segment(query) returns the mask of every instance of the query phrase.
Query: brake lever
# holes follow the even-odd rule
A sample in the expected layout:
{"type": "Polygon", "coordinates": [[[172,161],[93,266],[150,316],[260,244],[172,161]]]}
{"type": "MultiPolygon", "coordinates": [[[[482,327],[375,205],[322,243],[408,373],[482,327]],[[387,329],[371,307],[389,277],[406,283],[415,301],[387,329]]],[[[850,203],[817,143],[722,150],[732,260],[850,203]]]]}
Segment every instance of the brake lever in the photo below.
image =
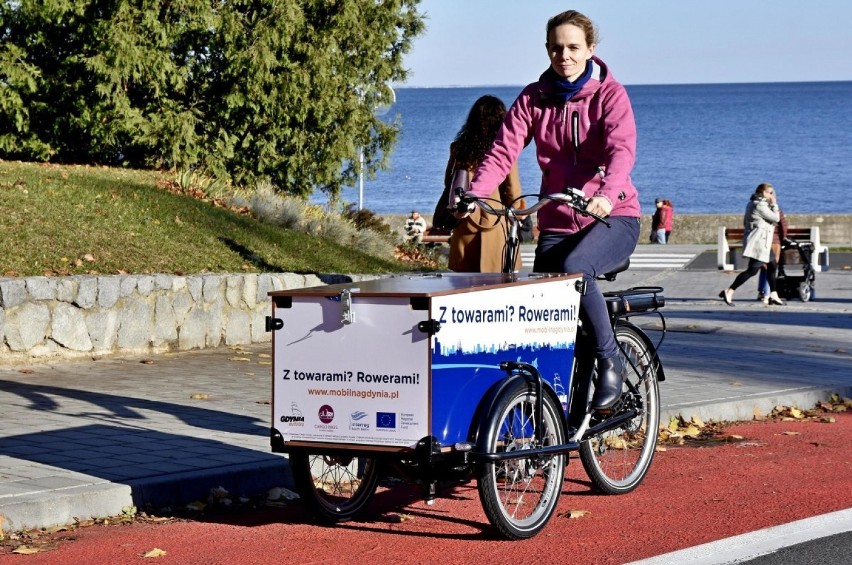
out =
{"type": "Polygon", "coordinates": [[[455,213],[462,214],[466,214],[472,212],[477,198],[467,195],[463,188],[459,186],[455,188],[455,195],[453,208],[454,208],[455,213]]]}
{"type": "Polygon", "coordinates": [[[603,217],[597,214],[588,211],[587,208],[589,200],[585,198],[584,193],[578,189],[572,187],[568,187],[564,191],[570,198],[570,206],[583,216],[591,217],[607,226],[608,228],[612,227],[610,222],[609,222],[603,217]]]}

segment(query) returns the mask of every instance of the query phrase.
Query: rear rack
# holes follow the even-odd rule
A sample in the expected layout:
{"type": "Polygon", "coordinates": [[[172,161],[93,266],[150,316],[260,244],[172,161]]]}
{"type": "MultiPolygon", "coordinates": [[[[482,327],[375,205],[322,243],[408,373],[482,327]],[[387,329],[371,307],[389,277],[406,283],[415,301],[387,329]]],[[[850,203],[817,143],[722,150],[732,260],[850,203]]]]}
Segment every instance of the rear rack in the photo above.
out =
{"type": "Polygon", "coordinates": [[[612,291],[603,293],[611,316],[621,316],[640,313],[653,312],[665,306],[665,297],[662,295],[663,287],[649,286],[647,287],[634,287],[626,290],[612,291]]]}

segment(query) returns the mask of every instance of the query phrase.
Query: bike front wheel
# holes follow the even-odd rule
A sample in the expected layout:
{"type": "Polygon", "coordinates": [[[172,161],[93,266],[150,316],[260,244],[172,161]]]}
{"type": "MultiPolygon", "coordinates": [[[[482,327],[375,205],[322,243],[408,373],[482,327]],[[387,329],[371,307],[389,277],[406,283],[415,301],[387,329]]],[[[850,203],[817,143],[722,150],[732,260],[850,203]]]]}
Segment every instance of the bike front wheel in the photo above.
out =
{"type": "Polygon", "coordinates": [[[370,502],[377,488],[379,477],[378,463],[375,459],[355,456],[336,456],[316,454],[292,453],[289,457],[296,487],[305,503],[321,521],[328,523],[338,523],[348,521],[362,513],[370,502]]]}
{"type": "Polygon", "coordinates": [[[606,494],[624,494],[632,491],[640,484],[649,469],[655,453],[658,436],[660,409],[659,391],[655,363],[659,362],[649,349],[638,328],[627,323],[621,323],[616,326],[616,336],[625,373],[624,385],[619,409],[621,413],[635,409],[638,415],[623,424],[620,428],[612,429],[592,437],[581,443],[579,453],[584,468],[595,486],[606,494]]]}
{"type": "MultiPolygon", "coordinates": [[[[491,524],[507,539],[522,539],[532,537],[545,526],[555,509],[563,482],[566,454],[559,454],[482,463],[477,466],[478,489],[483,508],[491,524]]],[[[529,383],[518,381],[496,404],[496,408],[489,418],[488,427],[490,439],[484,449],[489,453],[502,453],[564,443],[564,429],[561,423],[561,407],[547,394],[542,400],[541,429],[536,429],[537,413],[537,396],[529,383]]]]}

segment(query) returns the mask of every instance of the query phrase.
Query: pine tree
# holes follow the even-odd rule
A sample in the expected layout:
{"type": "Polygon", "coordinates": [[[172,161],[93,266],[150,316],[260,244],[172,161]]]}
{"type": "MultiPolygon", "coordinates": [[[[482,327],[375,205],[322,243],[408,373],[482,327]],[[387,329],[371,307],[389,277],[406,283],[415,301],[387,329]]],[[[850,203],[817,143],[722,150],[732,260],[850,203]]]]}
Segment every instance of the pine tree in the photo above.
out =
{"type": "Polygon", "coordinates": [[[398,124],[386,124],[374,116],[374,108],[390,100],[389,82],[406,80],[402,58],[424,26],[417,0],[235,0],[227,2],[128,0],[0,0],[0,157],[42,161],[201,170],[249,188],[266,179],[282,192],[306,197],[318,188],[334,196],[357,180],[359,149],[363,148],[368,175],[378,170],[396,140],[398,124]]]}

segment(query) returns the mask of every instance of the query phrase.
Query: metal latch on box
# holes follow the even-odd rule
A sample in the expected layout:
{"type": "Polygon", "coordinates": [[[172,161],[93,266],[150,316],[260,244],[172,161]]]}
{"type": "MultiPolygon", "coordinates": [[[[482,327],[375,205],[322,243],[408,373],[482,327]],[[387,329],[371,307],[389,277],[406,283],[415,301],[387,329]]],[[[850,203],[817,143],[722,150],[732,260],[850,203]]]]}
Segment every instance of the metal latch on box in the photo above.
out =
{"type": "Polygon", "coordinates": [[[265,328],[266,332],[269,332],[282,329],[283,327],[283,321],[279,318],[275,318],[271,316],[265,316],[265,328]]]}
{"type": "Polygon", "coordinates": [[[341,322],[345,325],[347,325],[355,322],[355,314],[352,307],[352,301],[351,292],[349,289],[345,289],[340,293],[341,311],[341,322]]]}
{"type": "Polygon", "coordinates": [[[433,335],[438,332],[441,328],[441,323],[434,319],[429,319],[418,323],[418,328],[421,332],[433,335]]]}

